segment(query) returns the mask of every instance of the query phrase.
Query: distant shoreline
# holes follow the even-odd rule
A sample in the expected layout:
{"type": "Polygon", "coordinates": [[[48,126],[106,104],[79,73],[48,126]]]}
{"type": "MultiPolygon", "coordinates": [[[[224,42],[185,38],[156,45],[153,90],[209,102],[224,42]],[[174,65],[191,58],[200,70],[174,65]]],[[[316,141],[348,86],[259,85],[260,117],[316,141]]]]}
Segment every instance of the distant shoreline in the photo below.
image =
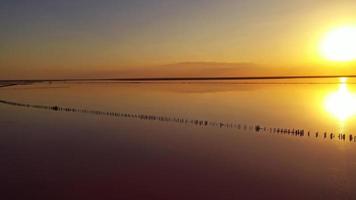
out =
{"type": "Polygon", "coordinates": [[[37,79],[15,80],[0,80],[0,85],[8,85],[8,83],[26,83],[43,82],[47,82],[78,81],[111,81],[130,82],[135,81],[139,82],[154,81],[216,81],[221,80],[219,81],[228,80],[270,80],[293,79],[318,79],[341,78],[356,78],[356,75],[313,75],[309,76],[245,76],[223,77],[163,77],[141,78],[112,78],[94,79],[96,78],[90,79],[37,79]]]}

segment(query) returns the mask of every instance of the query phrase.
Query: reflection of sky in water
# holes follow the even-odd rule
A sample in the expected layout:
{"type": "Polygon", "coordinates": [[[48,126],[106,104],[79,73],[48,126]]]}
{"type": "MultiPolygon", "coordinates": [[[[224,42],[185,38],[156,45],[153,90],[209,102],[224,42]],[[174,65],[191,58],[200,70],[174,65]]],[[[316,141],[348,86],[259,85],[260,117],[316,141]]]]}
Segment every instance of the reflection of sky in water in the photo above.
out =
{"type": "Polygon", "coordinates": [[[19,181],[27,184],[20,188],[25,193],[44,193],[42,187],[27,187],[28,185],[43,186],[47,193],[67,199],[102,199],[102,194],[113,196],[117,199],[137,199],[136,193],[144,194],[138,198],[143,199],[151,194],[157,195],[158,199],[221,199],[229,194],[234,197],[243,195],[241,199],[291,199],[291,195],[295,199],[352,199],[356,194],[355,189],[356,179],[355,162],[356,144],[352,142],[340,142],[335,137],[333,141],[322,137],[325,131],[336,133],[341,118],[345,119],[345,133],[355,133],[356,127],[351,121],[353,113],[350,112],[355,85],[315,84],[132,84],[114,84],[41,84],[4,88],[0,90],[0,99],[23,103],[39,105],[56,105],[73,108],[187,118],[266,126],[281,128],[297,128],[320,132],[318,139],[312,133],[310,137],[289,137],[283,134],[251,133],[246,131],[208,126],[197,126],[163,122],[110,117],[105,115],[87,115],[75,112],[58,112],[0,104],[0,137],[2,176],[7,184],[3,190],[7,191],[12,187],[19,187],[19,181]],[[172,194],[190,194],[193,198],[184,195],[177,198],[172,198],[161,191],[168,191],[172,194]],[[120,198],[118,194],[128,195],[120,198]],[[251,188],[257,192],[251,193],[251,188]]]}

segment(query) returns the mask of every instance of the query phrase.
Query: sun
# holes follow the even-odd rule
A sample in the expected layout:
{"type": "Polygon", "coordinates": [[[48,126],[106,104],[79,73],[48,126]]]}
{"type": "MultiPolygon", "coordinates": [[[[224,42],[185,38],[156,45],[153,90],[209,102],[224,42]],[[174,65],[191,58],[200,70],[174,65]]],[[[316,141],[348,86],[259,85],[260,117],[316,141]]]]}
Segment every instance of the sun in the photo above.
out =
{"type": "Polygon", "coordinates": [[[348,61],[356,60],[356,26],[347,26],[339,28],[338,28],[327,33],[323,39],[321,45],[321,54],[327,59],[333,61],[347,62],[348,61]]]}

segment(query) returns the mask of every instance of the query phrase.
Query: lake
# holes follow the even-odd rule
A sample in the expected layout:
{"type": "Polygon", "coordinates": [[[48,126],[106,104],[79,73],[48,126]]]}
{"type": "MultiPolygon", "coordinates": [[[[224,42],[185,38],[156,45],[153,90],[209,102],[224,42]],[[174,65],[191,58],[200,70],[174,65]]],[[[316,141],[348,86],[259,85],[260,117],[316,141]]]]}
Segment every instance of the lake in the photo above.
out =
{"type": "Polygon", "coordinates": [[[239,81],[181,82],[58,82],[0,87],[0,174],[4,199],[353,199],[356,194],[356,79],[304,79],[300,80],[239,81]]]}

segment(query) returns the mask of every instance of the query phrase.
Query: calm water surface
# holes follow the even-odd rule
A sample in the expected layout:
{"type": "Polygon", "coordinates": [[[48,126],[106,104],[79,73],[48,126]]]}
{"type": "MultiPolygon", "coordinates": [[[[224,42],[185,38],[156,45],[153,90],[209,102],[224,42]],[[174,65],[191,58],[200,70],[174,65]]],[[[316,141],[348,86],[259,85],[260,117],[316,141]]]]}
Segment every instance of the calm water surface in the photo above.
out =
{"type": "Polygon", "coordinates": [[[0,88],[0,175],[6,199],[282,199],[354,199],[356,194],[356,85],[352,84],[354,80],[330,80],[326,81],[306,80],[302,82],[253,82],[242,84],[238,82],[208,83],[66,83],[22,85],[0,88]]]}

